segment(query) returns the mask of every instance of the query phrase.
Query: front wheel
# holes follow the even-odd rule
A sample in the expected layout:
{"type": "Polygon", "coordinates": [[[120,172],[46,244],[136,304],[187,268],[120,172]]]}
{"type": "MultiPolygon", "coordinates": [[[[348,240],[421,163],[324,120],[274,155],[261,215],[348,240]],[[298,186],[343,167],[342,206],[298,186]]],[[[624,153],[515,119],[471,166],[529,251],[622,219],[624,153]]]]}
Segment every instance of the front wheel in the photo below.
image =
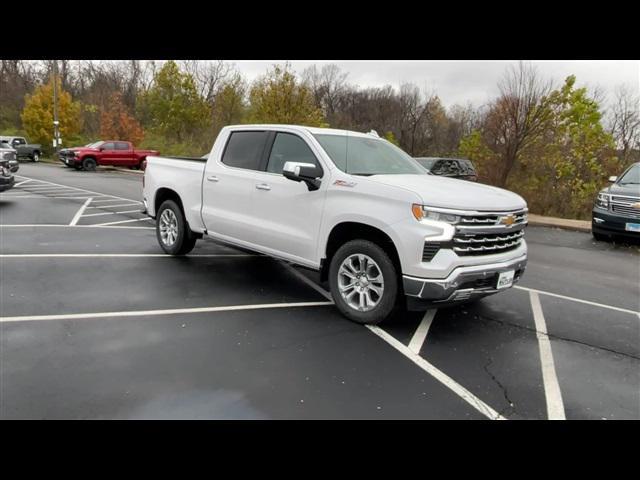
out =
{"type": "Polygon", "coordinates": [[[174,200],[167,200],[161,204],[156,215],[156,233],[159,244],[166,253],[172,255],[183,255],[188,253],[194,248],[196,241],[195,236],[188,227],[181,209],[174,200]]]}
{"type": "Polygon", "coordinates": [[[398,294],[398,276],[395,266],[385,251],[375,243],[364,240],[354,240],[346,243],[338,249],[331,261],[329,273],[329,280],[332,296],[337,307],[343,315],[353,321],[363,324],[377,324],[389,317],[395,307],[398,294]]]}
{"type": "Polygon", "coordinates": [[[86,171],[95,171],[96,169],[97,163],[95,159],[91,157],[86,157],[82,162],[82,168],[86,171]]]}

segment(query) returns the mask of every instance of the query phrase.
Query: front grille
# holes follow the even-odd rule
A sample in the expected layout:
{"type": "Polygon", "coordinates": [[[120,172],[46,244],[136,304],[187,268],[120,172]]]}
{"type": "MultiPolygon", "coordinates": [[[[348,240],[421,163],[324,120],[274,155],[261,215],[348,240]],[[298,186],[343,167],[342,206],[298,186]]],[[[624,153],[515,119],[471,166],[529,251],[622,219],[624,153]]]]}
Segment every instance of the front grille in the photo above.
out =
{"type": "Polygon", "coordinates": [[[618,202],[629,203],[640,202],[640,197],[628,196],[624,196],[612,195],[611,200],[613,202],[618,202]]]}
{"type": "Polygon", "coordinates": [[[640,219],[640,210],[626,205],[611,204],[611,210],[612,212],[632,218],[636,219],[640,219]]]}
{"type": "Polygon", "coordinates": [[[474,234],[456,234],[453,239],[453,249],[458,256],[479,255],[487,255],[501,253],[515,249],[521,244],[525,232],[521,230],[513,233],[489,234],[484,233],[474,234]]]}
{"type": "Polygon", "coordinates": [[[527,223],[527,213],[523,210],[518,212],[508,213],[497,213],[495,214],[491,213],[472,215],[465,215],[461,217],[459,225],[464,226],[485,226],[500,225],[502,218],[510,215],[514,215],[514,225],[523,224],[527,223]]]}
{"type": "Polygon", "coordinates": [[[422,262],[430,262],[437,253],[441,247],[441,244],[438,242],[425,242],[423,250],[422,262]]]}
{"type": "Polygon", "coordinates": [[[11,161],[16,159],[16,152],[4,152],[2,158],[4,160],[11,161]]]}

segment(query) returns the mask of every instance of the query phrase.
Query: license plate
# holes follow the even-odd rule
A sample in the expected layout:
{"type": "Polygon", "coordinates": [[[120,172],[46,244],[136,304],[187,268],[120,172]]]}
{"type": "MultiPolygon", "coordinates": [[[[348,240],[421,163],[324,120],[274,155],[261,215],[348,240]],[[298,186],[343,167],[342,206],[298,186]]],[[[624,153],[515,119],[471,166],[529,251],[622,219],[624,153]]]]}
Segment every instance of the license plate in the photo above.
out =
{"type": "Polygon", "coordinates": [[[499,273],[497,284],[497,289],[501,289],[511,287],[513,283],[515,273],[514,269],[510,271],[499,273]]]}
{"type": "Polygon", "coordinates": [[[638,223],[626,223],[625,228],[626,231],[636,232],[640,232],[640,224],[638,223]]]}

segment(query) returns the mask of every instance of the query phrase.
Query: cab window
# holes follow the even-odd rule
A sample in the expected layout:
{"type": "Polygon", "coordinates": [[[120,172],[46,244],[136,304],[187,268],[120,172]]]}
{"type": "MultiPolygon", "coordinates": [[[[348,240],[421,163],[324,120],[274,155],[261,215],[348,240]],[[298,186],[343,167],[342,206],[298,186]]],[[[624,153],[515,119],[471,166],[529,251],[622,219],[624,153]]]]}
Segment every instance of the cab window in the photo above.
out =
{"type": "Polygon", "coordinates": [[[267,172],[281,174],[285,163],[289,161],[296,162],[313,164],[319,166],[317,159],[305,141],[298,136],[293,134],[280,132],[276,135],[269,157],[267,165],[267,172]]]}

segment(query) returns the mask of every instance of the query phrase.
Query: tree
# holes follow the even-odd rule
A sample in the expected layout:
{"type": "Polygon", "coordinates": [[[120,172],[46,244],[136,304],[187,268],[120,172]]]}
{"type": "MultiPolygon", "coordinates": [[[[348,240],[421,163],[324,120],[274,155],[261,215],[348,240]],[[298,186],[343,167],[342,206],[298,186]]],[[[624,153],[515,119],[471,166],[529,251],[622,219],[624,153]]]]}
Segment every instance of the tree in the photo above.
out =
{"type": "Polygon", "coordinates": [[[241,123],[245,116],[246,111],[245,96],[247,88],[245,81],[237,72],[233,77],[222,84],[213,99],[212,114],[214,132],[218,132],[223,126],[233,124],[241,123]]]}
{"type": "Polygon", "coordinates": [[[547,210],[556,214],[573,218],[587,218],[594,198],[603,185],[603,179],[619,170],[618,160],[613,156],[614,145],[613,138],[602,126],[602,114],[598,102],[589,95],[586,88],[575,88],[576,76],[568,76],[560,89],[553,91],[549,96],[549,108],[552,113],[551,121],[547,122],[544,133],[523,161],[527,165],[534,166],[524,173],[525,178],[537,173],[541,165],[546,171],[542,177],[544,184],[534,186],[534,192],[540,189],[543,193],[540,197],[547,210]]]}
{"type": "Polygon", "coordinates": [[[338,66],[334,64],[325,65],[320,69],[315,65],[307,68],[302,75],[303,80],[312,91],[316,105],[322,109],[325,116],[331,124],[336,113],[340,107],[344,92],[347,88],[346,84],[346,80],[348,73],[342,72],[338,66]]]}
{"type": "Polygon", "coordinates": [[[552,82],[542,80],[535,69],[531,66],[521,62],[517,68],[510,67],[499,84],[500,95],[491,105],[482,130],[485,142],[491,149],[499,155],[500,161],[497,174],[496,184],[502,187],[506,186],[510,175],[516,166],[523,151],[530,145],[539,139],[551,114],[548,107],[548,96],[552,89],[552,82]]]}
{"type": "Polygon", "coordinates": [[[615,90],[615,99],[612,109],[610,123],[610,131],[613,136],[616,146],[620,151],[620,157],[625,167],[633,161],[634,153],[636,158],[640,157],[640,96],[632,91],[632,89],[625,85],[620,85],[615,90]]]}
{"type": "Polygon", "coordinates": [[[322,110],[316,106],[310,88],[297,80],[296,76],[290,71],[288,66],[282,67],[275,65],[268,73],[253,84],[250,91],[250,105],[249,118],[252,123],[267,123],[298,124],[312,126],[325,126],[322,110]]]}
{"type": "MultiPolygon", "coordinates": [[[[23,126],[30,141],[42,144],[47,151],[51,151],[53,138],[54,105],[53,100],[53,76],[47,84],[37,87],[31,95],[27,95],[25,99],[25,106],[21,115],[23,126]]],[[[80,132],[81,126],[80,116],[81,104],[73,101],[71,96],[67,91],[63,90],[60,78],[56,78],[58,85],[58,111],[59,129],[62,140],[71,143],[76,135],[80,132]]]]}
{"type": "Polygon", "coordinates": [[[167,61],[155,75],[152,87],[148,91],[141,94],[139,101],[139,112],[145,123],[155,132],[163,136],[174,139],[178,142],[182,142],[203,131],[206,126],[210,113],[209,108],[203,98],[199,95],[193,78],[190,74],[181,72],[175,61],[167,61]]]}
{"type": "Polygon", "coordinates": [[[131,141],[134,145],[139,145],[144,137],[144,132],[140,124],[130,113],[123,102],[123,95],[119,92],[114,92],[111,97],[107,108],[101,112],[100,121],[100,136],[105,139],[119,139],[131,141]]]}

